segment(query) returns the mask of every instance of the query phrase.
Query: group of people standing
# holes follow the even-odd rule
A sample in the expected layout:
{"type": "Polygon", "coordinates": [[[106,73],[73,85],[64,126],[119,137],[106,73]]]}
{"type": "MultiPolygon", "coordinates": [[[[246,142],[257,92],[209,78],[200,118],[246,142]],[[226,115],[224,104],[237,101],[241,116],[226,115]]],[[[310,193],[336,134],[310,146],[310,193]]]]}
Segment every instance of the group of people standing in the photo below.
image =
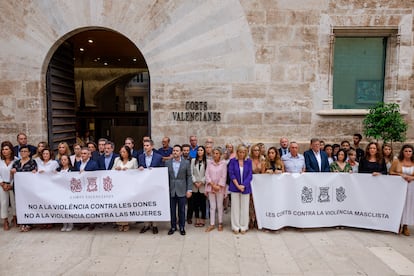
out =
{"type": "MultiPolygon", "coordinates": [[[[299,153],[299,144],[282,136],[279,148],[272,146],[267,149],[262,142],[250,146],[240,145],[236,148],[230,143],[222,147],[215,147],[212,138],[207,139],[204,145],[198,145],[197,136],[190,136],[188,144],[170,146],[170,140],[167,136],[162,139],[162,147],[156,150],[150,136],[143,137],[141,150],[134,149],[134,139],[127,137],[118,154],[114,152],[115,147],[114,143],[103,138],[99,139],[97,144],[90,141],[83,147],[76,142],[73,146],[73,155],[68,144],[64,141],[58,145],[56,157],[46,142],[39,142],[37,148],[27,144],[27,135],[19,132],[15,148],[10,141],[1,142],[0,179],[0,212],[4,230],[9,230],[11,226],[18,226],[13,189],[13,175],[17,172],[51,172],[142,169],[163,166],[168,167],[170,198],[171,226],[167,234],[172,235],[178,230],[182,236],[186,234],[185,224],[192,224],[196,227],[205,227],[206,233],[214,230],[223,231],[223,215],[231,197],[231,230],[236,234],[244,234],[250,229],[257,227],[251,188],[251,182],[254,174],[266,173],[270,174],[314,172],[323,172],[370,173],[374,175],[387,174],[402,176],[408,183],[407,198],[402,219],[401,232],[405,235],[410,235],[408,225],[414,225],[414,190],[410,184],[414,177],[414,165],[413,146],[403,145],[398,156],[394,157],[391,145],[385,144],[380,148],[377,142],[369,142],[364,151],[359,146],[362,136],[358,134],[353,135],[353,145],[348,141],[343,141],[339,144],[327,144],[319,139],[313,138],[310,142],[310,148],[302,154],[299,153]],[[12,212],[12,219],[9,223],[8,208],[10,204],[12,212]],[[207,214],[210,220],[206,227],[207,214]],[[177,222],[177,206],[178,208],[178,225],[177,222]]],[[[146,222],[140,231],[142,233],[152,230],[153,234],[158,234],[158,228],[155,222],[146,222]]],[[[129,222],[117,222],[118,231],[129,231],[130,227],[129,222]]],[[[70,232],[73,228],[73,224],[64,224],[61,230],[70,232]]],[[[32,225],[20,225],[20,231],[26,232],[31,230],[32,225]]],[[[90,223],[87,230],[93,230],[95,225],[90,223]]],[[[53,225],[42,225],[41,228],[51,228],[53,225]]]]}

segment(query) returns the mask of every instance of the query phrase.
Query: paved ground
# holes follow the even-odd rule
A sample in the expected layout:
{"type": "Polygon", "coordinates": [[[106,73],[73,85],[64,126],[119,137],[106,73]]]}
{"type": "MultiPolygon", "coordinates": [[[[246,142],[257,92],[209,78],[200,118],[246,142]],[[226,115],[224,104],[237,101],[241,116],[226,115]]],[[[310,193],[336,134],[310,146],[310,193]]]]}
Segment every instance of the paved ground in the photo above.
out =
{"type": "Polygon", "coordinates": [[[182,236],[177,232],[171,236],[167,235],[168,223],[160,223],[160,232],[157,236],[149,232],[142,234],[138,233],[143,224],[135,224],[128,233],[119,232],[110,225],[105,225],[91,232],[85,230],[60,233],[60,225],[51,230],[35,229],[27,233],[20,233],[16,228],[7,232],[0,231],[0,275],[249,275],[414,275],[414,237],[399,236],[391,233],[354,229],[337,230],[333,229],[320,229],[300,231],[292,229],[268,233],[256,230],[250,231],[244,235],[236,235],[231,232],[229,225],[229,213],[225,217],[225,228],[223,232],[214,231],[207,233],[202,229],[187,224],[187,236],[182,236]]]}

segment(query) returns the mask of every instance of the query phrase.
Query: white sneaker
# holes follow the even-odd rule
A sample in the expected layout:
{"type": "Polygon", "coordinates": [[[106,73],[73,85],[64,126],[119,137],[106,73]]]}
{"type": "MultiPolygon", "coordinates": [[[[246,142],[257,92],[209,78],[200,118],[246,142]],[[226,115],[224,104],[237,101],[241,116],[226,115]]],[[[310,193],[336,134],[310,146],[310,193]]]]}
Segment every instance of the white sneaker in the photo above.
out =
{"type": "Polygon", "coordinates": [[[64,223],[62,229],[61,227],[61,232],[63,232],[67,231],[68,224],[66,223],[64,223]]]}
{"type": "Polygon", "coordinates": [[[73,223],[68,223],[67,225],[66,232],[68,232],[72,231],[73,227],[73,223]]]}

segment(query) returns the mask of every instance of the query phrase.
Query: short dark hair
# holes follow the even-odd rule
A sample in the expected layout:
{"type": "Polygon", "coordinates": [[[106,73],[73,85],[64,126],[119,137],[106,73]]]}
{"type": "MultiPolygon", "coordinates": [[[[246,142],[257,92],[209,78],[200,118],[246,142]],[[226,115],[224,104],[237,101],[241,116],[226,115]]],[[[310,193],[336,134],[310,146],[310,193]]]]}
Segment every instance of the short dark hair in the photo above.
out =
{"type": "Polygon", "coordinates": [[[49,151],[50,156],[50,160],[53,160],[54,158],[54,154],[52,150],[50,148],[46,147],[47,148],[42,149],[41,154],[39,157],[42,161],[44,161],[43,154],[45,151],[49,151]]]}
{"type": "Polygon", "coordinates": [[[358,140],[362,140],[362,135],[358,133],[357,133],[352,136],[356,136],[360,139],[358,140]]]}
{"type": "Polygon", "coordinates": [[[143,143],[148,142],[149,142],[151,146],[154,146],[154,143],[152,139],[145,139],[143,142],[143,143]]]}
{"type": "Polygon", "coordinates": [[[111,141],[107,140],[105,143],[105,145],[109,145],[107,144],[111,145],[111,146],[114,150],[115,144],[111,141]]]}
{"type": "Polygon", "coordinates": [[[182,151],[182,146],[177,144],[173,146],[173,148],[178,147],[180,148],[180,151],[182,151]]]}
{"type": "Polygon", "coordinates": [[[23,149],[28,149],[30,153],[30,150],[28,146],[29,145],[22,145],[24,146],[20,146],[19,151],[19,152],[23,149]]]}
{"type": "Polygon", "coordinates": [[[180,147],[184,148],[185,147],[190,148],[192,147],[188,144],[184,144],[180,147]]]}

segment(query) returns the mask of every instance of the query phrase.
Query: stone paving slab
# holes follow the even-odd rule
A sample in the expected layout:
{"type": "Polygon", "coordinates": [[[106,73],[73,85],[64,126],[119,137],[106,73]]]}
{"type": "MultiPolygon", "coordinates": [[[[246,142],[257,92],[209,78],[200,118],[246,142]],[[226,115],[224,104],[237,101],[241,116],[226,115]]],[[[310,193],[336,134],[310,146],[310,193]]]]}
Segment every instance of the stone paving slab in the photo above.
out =
{"type": "MultiPolygon", "coordinates": [[[[222,233],[215,230],[209,233],[204,232],[205,228],[196,228],[192,225],[186,225],[187,235],[182,237],[178,232],[171,236],[167,235],[169,223],[159,223],[159,235],[153,235],[150,231],[144,234],[138,233],[143,224],[134,224],[129,232],[118,232],[111,224],[101,225],[89,233],[85,228],[81,231],[60,232],[60,224],[50,230],[35,229],[27,233],[20,233],[17,228],[7,231],[0,230],[0,275],[159,275],[201,275],[227,275],[319,275],[400,275],[389,264],[395,264],[398,256],[404,259],[404,265],[408,268],[414,267],[414,238],[397,235],[392,233],[349,228],[339,230],[331,228],[300,230],[291,228],[284,230],[266,232],[254,229],[244,235],[240,234],[236,235],[231,232],[229,214],[225,214],[225,229],[222,233]],[[385,248],[394,254],[379,254],[375,248],[385,248]]],[[[414,271],[406,269],[403,275],[414,275],[414,271]]]]}

